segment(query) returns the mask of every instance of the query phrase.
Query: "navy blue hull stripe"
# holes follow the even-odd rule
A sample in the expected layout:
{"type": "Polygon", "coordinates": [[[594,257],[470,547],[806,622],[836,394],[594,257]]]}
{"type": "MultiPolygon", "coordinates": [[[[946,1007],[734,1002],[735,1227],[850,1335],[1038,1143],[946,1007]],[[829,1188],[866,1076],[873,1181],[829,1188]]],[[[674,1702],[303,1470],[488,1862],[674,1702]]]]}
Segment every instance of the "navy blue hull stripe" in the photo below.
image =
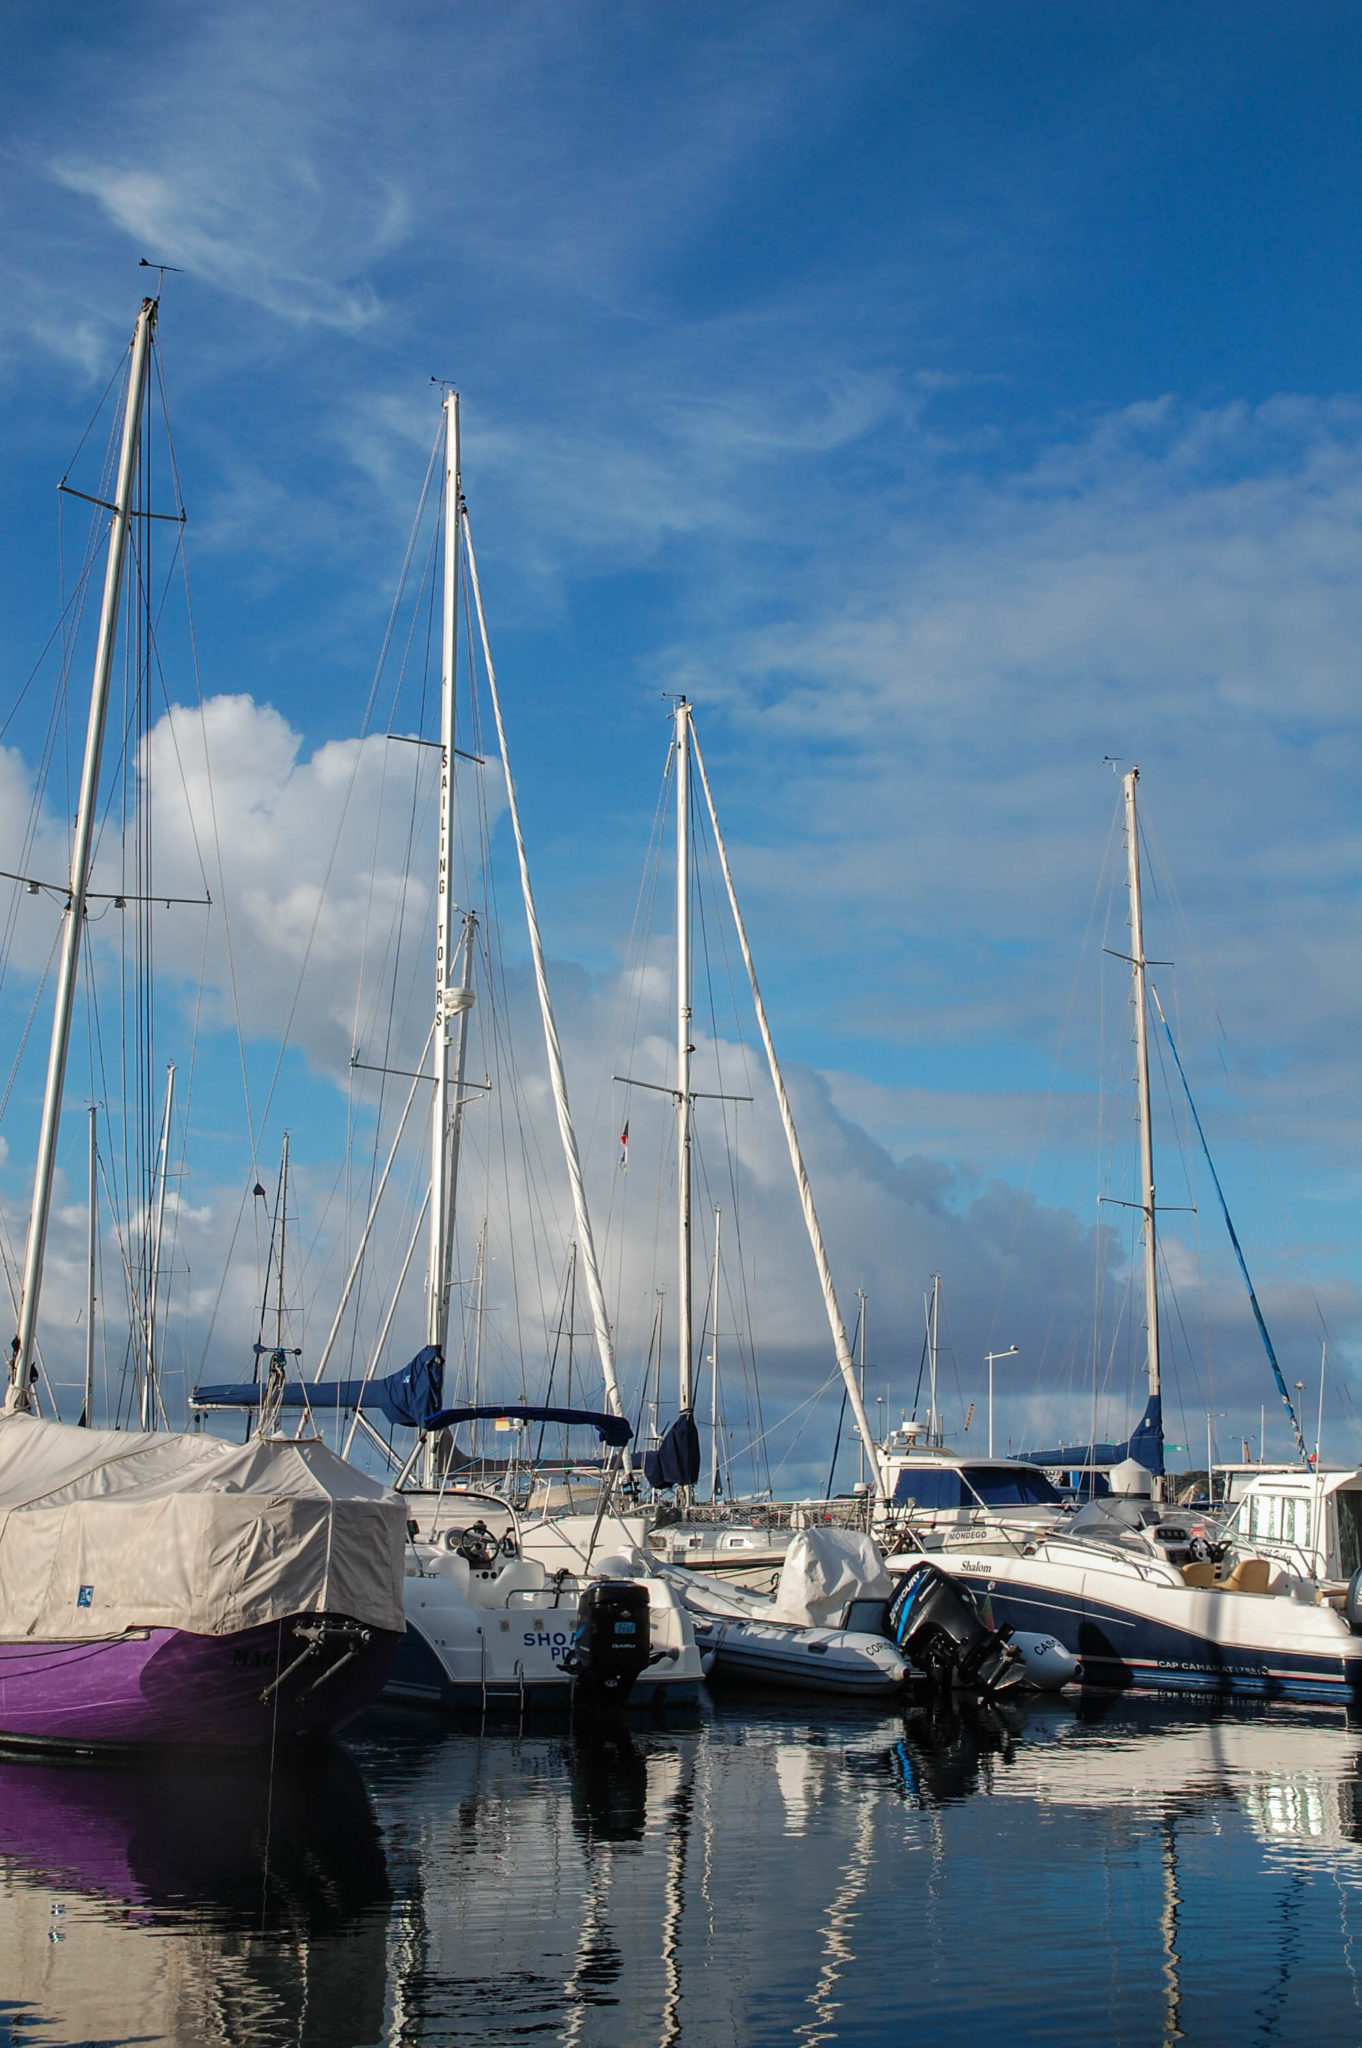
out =
{"type": "Polygon", "coordinates": [[[1082,1661],[1082,1681],[1104,1687],[1197,1690],[1301,1698],[1362,1700],[1362,1661],[1334,1655],[1263,1650],[1216,1644],[1189,1632],[1103,1604],[989,1581],[981,1576],[966,1579],[981,1599],[989,1599],[994,1625],[1052,1634],[1082,1661]]]}

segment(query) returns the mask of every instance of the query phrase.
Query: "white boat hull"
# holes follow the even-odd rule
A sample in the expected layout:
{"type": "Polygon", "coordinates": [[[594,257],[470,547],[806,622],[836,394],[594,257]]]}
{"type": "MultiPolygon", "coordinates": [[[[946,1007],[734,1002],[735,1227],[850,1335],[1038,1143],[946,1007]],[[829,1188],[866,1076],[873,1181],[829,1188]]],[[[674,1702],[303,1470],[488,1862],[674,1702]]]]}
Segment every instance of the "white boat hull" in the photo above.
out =
{"type": "MultiPolygon", "coordinates": [[[[567,1661],[577,1621],[578,1586],[555,1587],[535,1562],[522,1560],[472,1573],[458,1556],[422,1545],[419,1571],[410,1571],[404,1586],[407,1631],[385,1692],[388,1698],[476,1715],[546,1709],[566,1713],[572,1706],[574,1679],[567,1661]]],[[[701,1654],[685,1613],[667,1587],[649,1581],[651,1646],[659,1661],[640,1674],[629,1694],[630,1708],[693,1705],[698,1699],[703,1678],[701,1654]]]]}
{"type": "Polygon", "coordinates": [[[1077,1547],[1074,1557],[1059,1555],[1061,1538],[1028,1557],[942,1551],[932,1561],[975,1591],[989,1625],[1051,1635],[1079,1659],[1081,1683],[1100,1689],[1152,1689],[1305,1700],[1362,1700],[1362,1643],[1335,1609],[1279,1593],[1256,1594],[1219,1587],[1187,1587],[1173,1567],[1106,1559],[1077,1547]]]}

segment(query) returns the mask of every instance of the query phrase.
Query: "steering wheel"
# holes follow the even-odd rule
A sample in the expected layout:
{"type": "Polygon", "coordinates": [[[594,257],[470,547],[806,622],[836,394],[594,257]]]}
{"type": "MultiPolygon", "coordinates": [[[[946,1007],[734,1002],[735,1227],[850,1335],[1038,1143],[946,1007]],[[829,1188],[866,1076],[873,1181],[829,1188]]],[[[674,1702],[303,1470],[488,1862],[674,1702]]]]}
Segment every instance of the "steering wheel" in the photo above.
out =
{"type": "Polygon", "coordinates": [[[499,1541],[480,1519],[472,1525],[453,1545],[457,1554],[473,1567],[486,1569],[493,1565],[499,1556],[501,1547],[499,1541]]]}

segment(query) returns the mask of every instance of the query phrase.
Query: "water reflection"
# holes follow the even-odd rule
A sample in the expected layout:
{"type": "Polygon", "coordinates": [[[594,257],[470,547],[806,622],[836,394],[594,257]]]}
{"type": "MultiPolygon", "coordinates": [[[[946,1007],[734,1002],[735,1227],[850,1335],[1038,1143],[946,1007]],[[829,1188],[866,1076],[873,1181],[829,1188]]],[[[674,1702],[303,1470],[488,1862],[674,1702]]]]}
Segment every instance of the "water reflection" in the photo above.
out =
{"type": "Polygon", "coordinates": [[[644,1753],[627,1729],[611,1733],[586,1732],[574,1745],[570,1757],[570,1782],[573,1813],[579,1832],[588,1841],[622,1842],[643,1840],[647,1824],[648,1765],[644,1753]]]}
{"type": "Polygon", "coordinates": [[[360,2048],[381,2034],[386,1987],[387,1874],[373,1807],[352,1758],[330,1749],[308,1761],[273,1773],[209,1759],[150,1768],[0,1760],[0,1863],[6,1898],[0,1925],[0,1979],[15,2007],[8,2024],[18,2040],[26,2013],[43,2043],[123,2040],[255,2044],[282,2042],[360,2048]]]}
{"type": "Polygon", "coordinates": [[[523,2042],[527,2035],[586,2048],[745,2048],[770,2043],[867,2045],[910,2036],[951,2044],[995,2033],[1046,2041],[1082,2031],[1128,2044],[1362,2038],[1353,1931],[1362,1889],[1362,1736],[1342,1715],[1151,1701],[915,1704],[908,1714],[733,1698],[693,1729],[621,1732],[609,1740],[444,1734],[420,1716],[373,1716],[313,1774],[136,1773],[0,1764],[0,1997],[0,2042],[318,2043],[395,2048],[523,2042]]]}

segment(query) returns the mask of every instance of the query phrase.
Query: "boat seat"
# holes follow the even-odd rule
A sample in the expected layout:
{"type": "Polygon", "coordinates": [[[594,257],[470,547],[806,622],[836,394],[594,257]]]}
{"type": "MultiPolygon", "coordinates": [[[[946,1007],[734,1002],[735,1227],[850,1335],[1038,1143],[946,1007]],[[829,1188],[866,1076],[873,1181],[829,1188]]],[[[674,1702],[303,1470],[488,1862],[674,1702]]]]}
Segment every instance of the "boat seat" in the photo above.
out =
{"type": "Polygon", "coordinates": [[[1256,1594],[1266,1594],[1269,1590],[1271,1567],[1267,1559],[1259,1557],[1248,1557],[1240,1560],[1229,1575],[1222,1583],[1225,1590],[1256,1594]]]}
{"type": "Polygon", "coordinates": [[[1209,1561],[1195,1561],[1184,1564],[1180,1569],[1184,1583],[1189,1587],[1200,1588],[1211,1587],[1215,1582],[1215,1566],[1209,1561]]]}

